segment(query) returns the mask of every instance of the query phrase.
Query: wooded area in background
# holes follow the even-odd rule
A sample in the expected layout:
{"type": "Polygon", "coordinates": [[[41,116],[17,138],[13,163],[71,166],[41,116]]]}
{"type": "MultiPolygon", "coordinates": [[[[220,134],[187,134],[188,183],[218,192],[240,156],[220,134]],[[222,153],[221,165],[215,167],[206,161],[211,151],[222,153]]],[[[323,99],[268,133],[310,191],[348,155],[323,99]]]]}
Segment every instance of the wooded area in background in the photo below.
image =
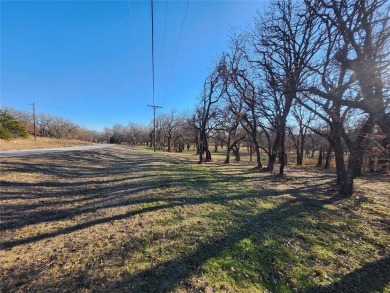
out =
{"type": "MultiPolygon", "coordinates": [[[[267,11],[259,14],[249,29],[233,32],[228,48],[221,55],[206,78],[199,99],[199,103],[194,112],[186,115],[174,113],[157,115],[155,136],[152,128],[132,123],[126,126],[118,124],[101,132],[87,130],[64,119],[42,114],[37,115],[37,132],[41,136],[123,144],[156,146],[158,150],[177,151],[190,150],[194,145],[199,157],[199,163],[212,161],[211,149],[226,147],[226,163],[230,162],[230,153],[233,152],[235,159],[240,161],[240,149],[244,147],[255,156],[257,168],[263,171],[273,171],[275,163],[279,164],[278,173],[282,176],[292,150],[295,154],[297,164],[301,166],[304,157],[314,158],[314,153],[318,154],[318,164],[329,168],[332,152],[335,159],[337,183],[342,195],[349,196],[353,194],[353,181],[366,167],[369,171],[389,172],[390,152],[390,52],[389,3],[383,0],[361,1],[275,1],[267,11]],[[265,167],[262,161],[264,155],[268,159],[265,167]]],[[[30,113],[7,109],[7,113],[16,117],[31,132],[32,122],[30,113]]]]}

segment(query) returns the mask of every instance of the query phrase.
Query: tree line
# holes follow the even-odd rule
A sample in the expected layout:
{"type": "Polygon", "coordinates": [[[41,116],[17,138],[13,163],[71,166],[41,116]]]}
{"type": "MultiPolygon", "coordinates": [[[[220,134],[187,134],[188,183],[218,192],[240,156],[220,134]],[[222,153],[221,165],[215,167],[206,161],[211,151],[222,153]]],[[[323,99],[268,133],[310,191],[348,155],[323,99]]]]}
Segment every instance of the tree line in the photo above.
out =
{"type": "MultiPolygon", "coordinates": [[[[129,123],[126,127],[120,124],[116,124],[110,128],[104,128],[103,131],[94,131],[81,126],[67,119],[60,117],[42,113],[38,113],[35,119],[37,137],[45,137],[59,139],[70,139],[100,143],[126,144],[135,145],[151,145],[150,139],[151,135],[151,129],[146,126],[129,123]]],[[[10,139],[14,137],[26,137],[28,133],[33,135],[34,131],[34,125],[33,114],[30,112],[18,110],[10,108],[2,108],[0,111],[0,132],[3,133],[2,127],[9,129],[16,133],[13,129],[16,129],[15,126],[11,127],[8,121],[12,121],[13,125],[18,125],[22,135],[8,135],[0,138],[10,139]]]]}
{"type": "Polygon", "coordinates": [[[205,79],[198,106],[189,122],[197,131],[199,163],[211,160],[210,138],[224,137],[227,149],[234,151],[241,141],[248,140],[256,156],[257,168],[271,172],[277,160],[279,164],[278,172],[282,176],[287,162],[286,143],[288,136],[293,141],[297,157],[297,163],[301,165],[308,133],[315,134],[328,142],[328,155],[332,150],[335,156],[337,181],[342,195],[349,196],[353,194],[353,179],[360,175],[364,159],[368,157],[371,170],[375,164],[388,167],[390,139],[389,58],[390,53],[389,2],[382,0],[359,1],[341,0],[330,0],[308,1],[273,1],[266,13],[259,13],[250,29],[233,33],[227,52],[223,52],[205,79]],[[266,166],[262,165],[261,152],[266,154],[268,161],[266,166]]]}
{"type": "MultiPolygon", "coordinates": [[[[98,142],[100,137],[100,133],[80,126],[69,120],[64,118],[42,113],[36,115],[35,123],[36,125],[36,136],[60,139],[73,139],[94,142],[98,142]]],[[[1,115],[5,117],[12,117],[20,123],[27,133],[34,134],[34,122],[32,113],[25,111],[18,110],[10,108],[1,108],[1,115]]]]}
{"type": "MultiPolygon", "coordinates": [[[[180,115],[174,112],[158,115],[156,121],[156,141],[154,141],[154,128],[131,123],[126,126],[118,124],[99,132],[87,130],[61,118],[41,114],[37,116],[38,133],[43,136],[62,138],[75,138],[99,142],[152,146],[154,142],[159,150],[173,151],[196,150],[200,163],[211,161],[212,151],[224,146],[226,153],[225,163],[229,163],[232,153],[235,160],[240,160],[240,148],[246,148],[256,161],[257,169],[272,172],[277,164],[281,177],[292,149],[297,165],[302,165],[304,157],[312,157],[318,152],[318,165],[329,168],[330,160],[334,155],[337,183],[343,196],[353,195],[353,179],[361,174],[363,165],[368,161],[368,169],[374,171],[386,171],[390,161],[390,50],[389,3],[384,0],[344,0],[292,1],[272,1],[266,12],[259,12],[248,29],[236,31],[231,36],[228,47],[218,58],[205,78],[197,107],[190,113],[180,115]],[[263,165],[262,155],[268,163],[263,165]]],[[[14,110],[13,114],[31,131],[31,115],[14,110]]]]}

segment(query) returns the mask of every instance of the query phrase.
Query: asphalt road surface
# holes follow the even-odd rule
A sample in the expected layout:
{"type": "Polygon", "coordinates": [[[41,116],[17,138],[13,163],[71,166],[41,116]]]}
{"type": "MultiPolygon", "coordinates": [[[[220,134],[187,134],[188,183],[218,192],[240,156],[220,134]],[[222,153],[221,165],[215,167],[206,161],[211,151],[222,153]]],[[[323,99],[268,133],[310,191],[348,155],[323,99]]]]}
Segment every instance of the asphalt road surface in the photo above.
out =
{"type": "Polygon", "coordinates": [[[32,149],[26,150],[8,151],[4,151],[0,152],[0,158],[13,157],[23,156],[36,155],[48,154],[64,152],[72,151],[89,150],[104,148],[115,146],[112,144],[97,144],[95,145],[86,146],[64,147],[59,148],[43,149],[32,149]]]}

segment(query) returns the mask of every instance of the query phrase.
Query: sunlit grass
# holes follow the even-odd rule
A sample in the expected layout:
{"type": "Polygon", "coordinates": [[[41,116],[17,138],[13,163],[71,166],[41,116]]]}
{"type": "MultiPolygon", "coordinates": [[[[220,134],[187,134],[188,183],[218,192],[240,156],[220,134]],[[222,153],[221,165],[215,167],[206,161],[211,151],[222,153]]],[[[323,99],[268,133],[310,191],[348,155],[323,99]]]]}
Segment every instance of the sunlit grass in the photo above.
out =
{"type": "Polygon", "coordinates": [[[5,215],[1,218],[2,235],[0,257],[3,261],[0,265],[0,291],[45,291],[54,289],[66,291],[102,292],[246,292],[359,291],[363,292],[389,290],[389,266],[385,265],[390,253],[388,238],[390,204],[387,192],[390,186],[382,177],[358,180],[355,198],[340,200],[333,192],[334,175],[314,168],[288,166],[285,178],[252,170],[255,164],[243,155],[243,162],[233,162],[229,165],[223,164],[224,152],[213,156],[213,163],[197,164],[197,157],[193,152],[177,153],[154,152],[150,149],[122,147],[111,149],[76,153],[72,156],[62,155],[2,160],[2,207],[5,215]],[[22,180],[25,173],[30,174],[26,183],[22,180]],[[379,275],[374,283],[369,281],[379,275]]]}

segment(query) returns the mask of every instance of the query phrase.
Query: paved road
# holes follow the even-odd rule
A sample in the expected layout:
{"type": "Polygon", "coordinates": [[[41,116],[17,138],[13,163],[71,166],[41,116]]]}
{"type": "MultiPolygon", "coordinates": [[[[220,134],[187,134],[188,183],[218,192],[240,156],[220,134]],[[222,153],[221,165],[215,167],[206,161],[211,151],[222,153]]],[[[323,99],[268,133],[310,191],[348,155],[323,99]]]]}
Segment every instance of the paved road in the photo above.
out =
{"type": "Polygon", "coordinates": [[[71,151],[90,150],[104,148],[115,146],[112,144],[97,144],[95,145],[86,146],[64,147],[60,148],[42,149],[30,149],[26,150],[8,151],[4,151],[0,152],[0,158],[12,157],[23,156],[34,155],[49,154],[63,152],[71,151]]]}

